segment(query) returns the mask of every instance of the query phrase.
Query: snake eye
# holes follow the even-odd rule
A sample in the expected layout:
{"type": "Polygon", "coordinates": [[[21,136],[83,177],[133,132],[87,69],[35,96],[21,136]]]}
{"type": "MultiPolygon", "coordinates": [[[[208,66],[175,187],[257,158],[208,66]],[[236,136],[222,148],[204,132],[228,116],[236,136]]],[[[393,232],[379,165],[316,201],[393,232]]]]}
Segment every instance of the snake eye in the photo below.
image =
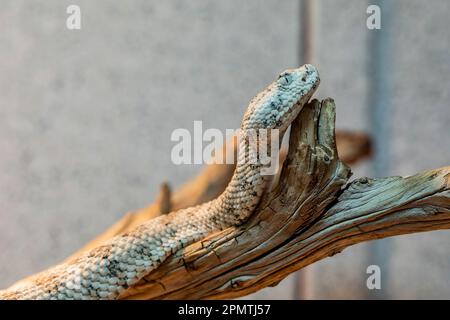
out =
{"type": "Polygon", "coordinates": [[[285,72],[281,74],[280,74],[278,78],[278,82],[283,86],[288,85],[291,83],[292,83],[292,74],[285,72]]]}

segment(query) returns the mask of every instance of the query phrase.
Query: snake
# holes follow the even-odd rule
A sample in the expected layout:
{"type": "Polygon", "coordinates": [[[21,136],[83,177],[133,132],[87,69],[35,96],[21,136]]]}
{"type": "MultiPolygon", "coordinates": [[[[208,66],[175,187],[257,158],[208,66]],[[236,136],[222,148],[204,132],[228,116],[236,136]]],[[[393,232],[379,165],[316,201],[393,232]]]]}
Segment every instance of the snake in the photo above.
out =
{"type": "MultiPolygon", "coordinates": [[[[261,173],[265,164],[251,160],[250,144],[249,139],[238,139],[238,161],[231,180],[221,195],[208,202],[162,215],[145,222],[129,232],[119,235],[72,259],[50,268],[32,277],[19,282],[0,292],[0,299],[29,300],[83,300],[118,299],[123,292],[160,266],[166,259],[189,245],[198,241],[215,232],[242,225],[253,213],[270,182],[270,176],[261,173]]],[[[288,69],[279,74],[276,80],[259,93],[250,101],[240,126],[241,135],[252,130],[269,130],[278,129],[283,135],[305,104],[309,101],[321,81],[316,67],[308,63],[298,68],[288,69]]]]}

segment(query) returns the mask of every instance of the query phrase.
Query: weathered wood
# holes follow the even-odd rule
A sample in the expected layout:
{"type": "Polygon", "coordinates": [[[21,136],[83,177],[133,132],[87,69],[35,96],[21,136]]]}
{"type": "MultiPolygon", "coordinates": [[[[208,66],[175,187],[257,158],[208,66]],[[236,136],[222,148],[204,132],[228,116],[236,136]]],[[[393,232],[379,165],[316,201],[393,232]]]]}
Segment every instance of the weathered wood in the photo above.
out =
{"type": "Polygon", "coordinates": [[[315,100],[306,106],[292,127],[289,151],[278,185],[262,199],[261,204],[248,222],[238,228],[229,228],[191,245],[170,258],[161,266],[122,294],[122,299],[198,299],[233,298],[249,294],[265,287],[276,284],[290,273],[326,257],[333,255],[356,243],[400,234],[450,228],[450,167],[430,171],[406,178],[393,177],[376,180],[366,178],[356,180],[346,185],[351,171],[337,156],[334,132],[335,105],[330,98],[320,103],[315,100]]]}

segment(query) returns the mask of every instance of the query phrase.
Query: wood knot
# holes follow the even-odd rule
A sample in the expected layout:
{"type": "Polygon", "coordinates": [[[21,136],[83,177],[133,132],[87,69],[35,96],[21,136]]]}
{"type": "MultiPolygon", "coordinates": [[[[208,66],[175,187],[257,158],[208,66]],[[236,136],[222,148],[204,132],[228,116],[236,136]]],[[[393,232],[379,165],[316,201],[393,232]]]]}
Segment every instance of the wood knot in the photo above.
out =
{"type": "Polygon", "coordinates": [[[360,179],[356,180],[357,183],[362,184],[367,184],[369,183],[369,179],[366,177],[361,177],[363,178],[358,178],[360,179]]]}
{"type": "Polygon", "coordinates": [[[239,289],[245,287],[245,284],[250,280],[254,278],[254,276],[252,275],[243,275],[245,276],[241,276],[231,279],[230,282],[230,287],[233,289],[239,289]]]}

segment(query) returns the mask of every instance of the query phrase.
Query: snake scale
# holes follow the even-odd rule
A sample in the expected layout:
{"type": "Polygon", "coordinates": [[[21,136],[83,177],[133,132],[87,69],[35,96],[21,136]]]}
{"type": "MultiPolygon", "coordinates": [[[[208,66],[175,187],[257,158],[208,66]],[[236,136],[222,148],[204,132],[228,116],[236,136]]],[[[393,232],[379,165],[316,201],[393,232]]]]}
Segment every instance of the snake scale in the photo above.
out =
{"type": "MultiPolygon", "coordinates": [[[[160,265],[171,255],[190,244],[214,232],[242,224],[252,213],[256,207],[270,180],[260,172],[263,165],[249,162],[249,143],[247,139],[239,139],[238,164],[231,180],[225,190],[218,198],[206,203],[160,216],[142,224],[130,232],[120,235],[72,260],[53,267],[0,292],[0,299],[116,299],[124,291],[160,265]]],[[[299,68],[286,70],[279,75],[278,79],[252,99],[243,118],[240,129],[244,133],[249,130],[270,129],[279,129],[282,134],[296,117],[303,106],[308,102],[319,83],[319,76],[316,68],[311,65],[305,65],[299,68]]]]}

